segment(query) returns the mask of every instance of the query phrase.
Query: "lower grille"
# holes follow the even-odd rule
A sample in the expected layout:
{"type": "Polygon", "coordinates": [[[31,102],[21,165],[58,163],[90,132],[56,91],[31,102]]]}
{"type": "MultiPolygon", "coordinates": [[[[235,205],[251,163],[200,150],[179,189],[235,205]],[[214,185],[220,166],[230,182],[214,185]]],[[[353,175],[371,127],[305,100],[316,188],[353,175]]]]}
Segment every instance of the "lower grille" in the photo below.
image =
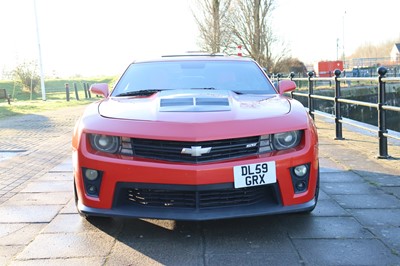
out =
{"type": "Polygon", "coordinates": [[[213,189],[212,185],[204,186],[180,186],[158,185],[149,185],[153,188],[138,186],[134,186],[137,184],[130,184],[126,183],[120,186],[117,202],[117,205],[132,205],[144,207],[181,208],[198,209],[202,209],[224,207],[241,206],[257,204],[264,202],[271,204],[279,204],[279,202],[274,185],[236,189],[232,188],[222,188],[213,189]]]}

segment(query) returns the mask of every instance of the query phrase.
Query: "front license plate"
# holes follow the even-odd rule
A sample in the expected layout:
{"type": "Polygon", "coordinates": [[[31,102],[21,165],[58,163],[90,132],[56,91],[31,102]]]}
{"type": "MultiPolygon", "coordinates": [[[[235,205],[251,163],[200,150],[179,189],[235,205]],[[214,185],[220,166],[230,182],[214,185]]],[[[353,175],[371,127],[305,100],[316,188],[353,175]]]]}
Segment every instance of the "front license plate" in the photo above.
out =
{"type": "Polygon", "coordinates": [[[237,188],[249,187],[269,184],[276,183],[276,168],[275,163],[274,161],[268,162],[236,166],[233,168],[234,172],[234,187],[237,188]]]}

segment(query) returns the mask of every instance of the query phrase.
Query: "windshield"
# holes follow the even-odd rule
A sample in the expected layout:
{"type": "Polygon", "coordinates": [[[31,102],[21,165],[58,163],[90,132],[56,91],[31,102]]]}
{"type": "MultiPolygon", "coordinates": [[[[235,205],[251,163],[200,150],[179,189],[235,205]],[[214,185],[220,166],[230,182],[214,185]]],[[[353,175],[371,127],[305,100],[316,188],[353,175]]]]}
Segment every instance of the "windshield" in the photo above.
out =
{"type": "Polygon", "coordinates": [[[267,78],[257,64],[251,61],[202,61],[184,61],[150,62],[131,64],[120,79],[112,93],[112,96],[127,96],[130,92],[141,91],[153,91],[179,89],[205,89],[230,90],[240,94],[250,93],[251,94],[275,94],[276,92],[267,78]]]}

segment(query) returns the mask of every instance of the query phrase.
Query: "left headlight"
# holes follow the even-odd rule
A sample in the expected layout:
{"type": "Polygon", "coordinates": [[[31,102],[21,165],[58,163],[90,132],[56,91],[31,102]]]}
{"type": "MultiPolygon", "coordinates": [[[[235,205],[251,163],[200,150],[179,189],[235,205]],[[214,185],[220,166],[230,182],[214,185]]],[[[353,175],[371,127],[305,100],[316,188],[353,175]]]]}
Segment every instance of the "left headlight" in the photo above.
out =
{"type": "Polygon", "coordinates": [[[94,149],[102,152],[111,153],[115,153],[119,150],[120,146],[120,138],[115,136],[111,136],[96,134],[90,134],[89,136],[91,145],[94,149]]]}
{"type": "Polygon", "coordinates": [[[301,131],[290,131],[288,132],[278,133],[273,135],[272,144],[273,142],[273,147],[277,150],[282,150],[289,149],[295,147],[300,143],[301,137],[301,131]]]}

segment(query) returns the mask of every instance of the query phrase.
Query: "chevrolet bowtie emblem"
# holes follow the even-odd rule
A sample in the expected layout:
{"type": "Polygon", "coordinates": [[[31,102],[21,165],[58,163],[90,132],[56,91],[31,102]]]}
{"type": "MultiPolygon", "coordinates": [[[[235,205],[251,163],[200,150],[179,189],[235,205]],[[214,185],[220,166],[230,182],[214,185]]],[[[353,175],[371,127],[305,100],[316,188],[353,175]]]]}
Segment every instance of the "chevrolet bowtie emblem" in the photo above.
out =
{"type": "Polygon", "coordinates": [[[181,150],[181,154],[191,154],[189,155],[197,157],[207,153],[210,153],[212,148],[210,147],[203,148],[200,146],[193,146],[190,148],[184,148],[181,150]]]}

